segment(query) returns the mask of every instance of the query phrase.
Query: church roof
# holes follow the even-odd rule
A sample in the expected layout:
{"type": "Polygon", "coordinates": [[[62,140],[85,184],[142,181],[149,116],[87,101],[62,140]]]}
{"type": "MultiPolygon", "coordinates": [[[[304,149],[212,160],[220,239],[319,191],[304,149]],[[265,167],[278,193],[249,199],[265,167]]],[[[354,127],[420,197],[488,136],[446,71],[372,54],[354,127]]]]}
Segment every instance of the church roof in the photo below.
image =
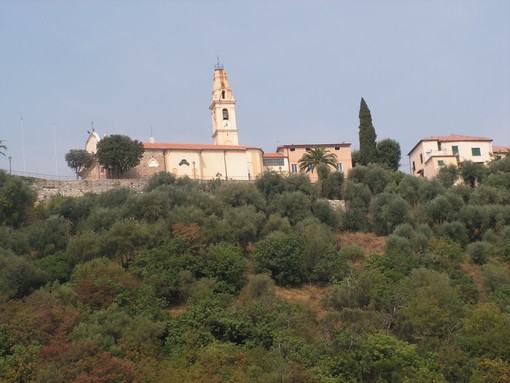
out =
{"type": "Polygon", "coordinates": [[[143,143],[145,149],[159,149],[188,150],[237,150],[244,151],[248,149],[256,149],[260,150],[262,149],[252,146],[226,145],[202,144],[190,144],[168,143],[143,143]]]}

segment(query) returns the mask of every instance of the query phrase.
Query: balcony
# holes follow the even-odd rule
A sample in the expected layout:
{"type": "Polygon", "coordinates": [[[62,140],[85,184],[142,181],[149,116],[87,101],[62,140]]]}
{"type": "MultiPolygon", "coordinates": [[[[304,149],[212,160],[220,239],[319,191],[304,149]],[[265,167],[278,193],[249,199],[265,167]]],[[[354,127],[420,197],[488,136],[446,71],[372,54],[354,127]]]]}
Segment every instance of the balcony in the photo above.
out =
{"type": "Polygon", "coordinates": [[[459,161],[459,157],[458,153],[459,152],[455,153],[451,150],[447,149],[442,149],[444,150],[426,150],[425,155],[424,162],[428,161],[431,157],[448,156],[457,156],[457,160],[459,161]]]}

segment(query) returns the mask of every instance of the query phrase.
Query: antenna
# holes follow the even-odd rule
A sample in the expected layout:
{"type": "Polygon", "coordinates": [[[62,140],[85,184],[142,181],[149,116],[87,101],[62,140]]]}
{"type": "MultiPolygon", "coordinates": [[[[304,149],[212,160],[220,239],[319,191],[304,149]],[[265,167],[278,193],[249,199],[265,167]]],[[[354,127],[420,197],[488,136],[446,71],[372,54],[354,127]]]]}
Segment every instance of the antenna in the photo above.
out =
{"type": "Polygon", "coordinates": [[[220,62],[219,55],[217,55],[217,63],[215,65],[215,70],[221,70],[223,69],[223,65],[220,62]]]}
{"type": "Polygon", "coordinates": [[[149,141],[150,143],[154,143],[155,141],[153,134],[152,125],[150,125],[150,136],[149,141]]]}
{"type": "Polygon", "coordinates": [[[59,179],[58,170],[57,152],[56,135],[56,125],[54,121],[53,123],[53,133],[54,147],[55,165],[56,176],[57,180],[59,179]]]}

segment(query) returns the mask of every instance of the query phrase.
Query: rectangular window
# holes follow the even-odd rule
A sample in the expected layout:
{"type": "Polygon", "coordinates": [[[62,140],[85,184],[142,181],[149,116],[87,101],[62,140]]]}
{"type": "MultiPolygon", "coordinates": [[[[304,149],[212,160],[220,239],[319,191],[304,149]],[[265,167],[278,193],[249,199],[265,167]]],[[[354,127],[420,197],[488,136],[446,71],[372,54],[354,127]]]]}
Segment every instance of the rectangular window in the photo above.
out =
{"type": "Polygon", "coordinates": [[[438,160],[438,166],[443,167],[445,164],[443,160],[438,160]]]}
{"type": "Polygon", "coordinates": [[[290,151],[295,151],[295,148],[290,148],[290,151]]]}
{"type": "Polygon", "coordinates": [[[420,154],[420,163],[423,163],[423,154],[420,154]]]}
{"type": "Polygon", "coordinates": [[[439,142],[437,143],[438,149],[438,151],[441,151],[441,142],[439,142]]]}
{"type": "Polygon", "coordinates": [[[338,172],[342,172],[343,171],[342,164],[343,163],[338,163],[337,166],[337,170],[338,172]]]}
{"type": "Polygon", "coordinates": [[[292,173],[297,173],[297,164],[293,164],[292,163],[291,168],[292,173]]]}
{"type": "Polygon", "coordinates": [[[263,159],[263,166],[284,166],[284,159],[282,158],[267,158],[263,159]]]}
{"type": "Polygon", "coordinates": [[[334,148],[336,152],[337,151],[340,150],[340,146],[339,148],[338,146],[334,148]]]}
{"type": "Polygon", "coordinates": [[[415,165],[415,161],[413,161],[412,164],[412,169],[413,173],[414,173],[416,169],[415,165]]]}
{"type": "Polygon", "coordinates": [[[458,155],[459,149],[458,151],[458,146],[452,146],[452,152],[454,155],[458,155]]]}
{"type": "Polygon", "coordinates": [[[472,154],[472,156],[481,156],[481,153],[480,148],[471,148],[472,154]]]}

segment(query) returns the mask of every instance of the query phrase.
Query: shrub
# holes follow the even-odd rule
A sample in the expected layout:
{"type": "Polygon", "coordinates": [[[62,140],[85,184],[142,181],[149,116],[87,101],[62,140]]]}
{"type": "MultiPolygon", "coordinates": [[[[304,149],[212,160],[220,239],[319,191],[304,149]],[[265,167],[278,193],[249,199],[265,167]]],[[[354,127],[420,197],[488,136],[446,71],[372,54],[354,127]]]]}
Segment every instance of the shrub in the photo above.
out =
{"type": "Polygon", "coordinates": [[[306,268],[306,260],[302,245],[299,240],[295,235],[275,232],[263,240],[257,242],[254,257],[256,272],[261,273],[268,272],[276,282],[281,285],[298,285],[307,281],[306,268]]]}

